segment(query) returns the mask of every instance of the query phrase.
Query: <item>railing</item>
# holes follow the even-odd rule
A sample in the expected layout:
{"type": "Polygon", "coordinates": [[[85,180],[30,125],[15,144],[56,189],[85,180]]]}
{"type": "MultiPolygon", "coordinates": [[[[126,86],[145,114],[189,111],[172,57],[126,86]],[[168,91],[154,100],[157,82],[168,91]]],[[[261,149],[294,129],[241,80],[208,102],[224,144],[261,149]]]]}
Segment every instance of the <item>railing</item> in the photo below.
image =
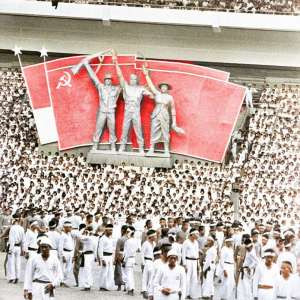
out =
{"type": "MultiPolygon", "coordinates": [[[[148,0],[142,1],[138,1],[130,0],[133,2],[128,2],[125,0],[108,1],[104,0],[60,0],[59,2],[69,3],[84,4],[112,5],[117,6],[139,7],[150,8],[156,8],[186,10],[211,11],[242,13],[262,14],[285,15],[300,15],[300,5],[298,8],[295,4],[295,0],[292,1],[292,5],[285,6],[277,4],[278,5],[273,5],[273,9],[268,9],[267,5],[254,6],[250,9],[237,6],[242,2],[240,0],[221,2],[220,6],[210,6],[208,1],[186,0],[160,0],[154,1],[148,0]],[[207,2],[206,6],[202,5],[207,2]]],[[[31,0],[34,1],[45,1],[49,2],[50,0],[31,0]]],[[[257,1],[260,3],[263,1],[257,1]]]]}

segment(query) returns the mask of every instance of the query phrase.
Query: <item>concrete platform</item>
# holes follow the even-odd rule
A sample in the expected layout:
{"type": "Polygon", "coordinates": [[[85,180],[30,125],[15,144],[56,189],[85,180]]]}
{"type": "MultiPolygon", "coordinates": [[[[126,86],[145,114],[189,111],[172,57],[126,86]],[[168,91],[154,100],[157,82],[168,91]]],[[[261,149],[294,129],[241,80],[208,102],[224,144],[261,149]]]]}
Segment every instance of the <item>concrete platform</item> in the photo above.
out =
{"type": "Polygon", "coordinates": [[[155,153],[150,155],[144,154],[137,152],[117,152],[98,150],[90,150],[87,155],[87,163],[92,164],[111,164],[116,166],[125,164],[125,165],[141,167],[166,168],[173,168],[173,160],[171,156],[163,153],[155,153]]]}

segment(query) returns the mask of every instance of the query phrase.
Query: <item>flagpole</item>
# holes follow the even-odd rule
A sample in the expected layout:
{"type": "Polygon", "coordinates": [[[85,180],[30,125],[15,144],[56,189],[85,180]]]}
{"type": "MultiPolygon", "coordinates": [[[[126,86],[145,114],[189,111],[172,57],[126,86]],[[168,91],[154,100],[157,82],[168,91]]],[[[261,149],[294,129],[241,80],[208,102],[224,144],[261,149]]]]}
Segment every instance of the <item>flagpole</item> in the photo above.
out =
{"type": "MultiPolygon", "coordinates": [[[[49,80],[48,73],[48,71],[46,63],[46,57],[48,56],[47,51],[47,49],[43,46],[41,50],[40,51],[41,54],[40,57],[43,57],[43,64],[46,80],[47,88],[50,102],[52,111],[54,115],[53,106],[53,101],[51,91],[49,80]]],[[[56,122],[54,122],[55,126],[55,130],[57,134],[57,131],[56,122]]],[[[59,144],[59,139],[58,141],[58,146],[59,144]]]]}
{"type": "Polygon", "coordinates": [[[48,50],[44,47],[42,47],[42,49],[40,51],[41,54],[40,57],[43,57],[43,65],[45,73],[45,74],[46,79],[47,87],[48,92],[51,105],[52,108],[53,106],[52,96],[51,92],[49,80],[47,67],[46,62],[46,57],[48,56],[47,51],[48,50]]]}

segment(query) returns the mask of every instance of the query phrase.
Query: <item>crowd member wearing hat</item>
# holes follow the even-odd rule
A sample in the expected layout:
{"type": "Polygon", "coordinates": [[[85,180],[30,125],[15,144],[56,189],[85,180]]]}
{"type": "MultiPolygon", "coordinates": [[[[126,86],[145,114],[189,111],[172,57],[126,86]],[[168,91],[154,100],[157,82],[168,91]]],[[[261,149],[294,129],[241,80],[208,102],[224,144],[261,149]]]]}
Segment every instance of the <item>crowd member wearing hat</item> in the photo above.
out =
{"type": "Polygon", "coordinates": [[[71,234],[72,229],[72,225],[70,221],[65,221],[63,225],[63,230],[60,237],[58,252],[59,257],[61,262],[63,274],[63,277],[62,286],[67,287],[69,286],[66,283],[67,280],[69,275],[72,271],[72,262],[74,251],[74,241],[71,234]]]}
{"type": "Polygon", "coordinates": [[[187,280],[186,285],[186,295],[192,299],[201,297],[201,284],[199,280],[199,267],[198,263],[199,255],[199,245],[197,240],[199,236],[198,229],[192,228],[189,233],[188,239],[183,242],[182,249],[182,264],[185,268],[187,280]]]}
{"type": "Polygon", "coordinates": [[[147,299],[147,298],[149,294],[150,285],[150,281],[152,277],[153,267],[153,250],[156,245],[156,241],[157,235],[155,229],[151,229],[147,231],[147,240],[143,243],[141,251],[142,265],[143,270],[142,277],[142,293],[144,298],[147,299]]]}
{"type": "Polygon", "coordinates": [[[281,266],[283,261],[288,261],[291,263],[293,272],[297,271],[296,270],[296,258],[295,254],[291,251],[292,243],[287,240],[285,240],[284,245],[284,250],[279,254],[277,258],[277,262],[278,266],[281,266]]]}
{"type": "Polygon", "coordinates": [[[178,260],[177,252],[173,250],[170,250],[167,255],[168,260],[166,264],[159,269],[156,274],[154,280],[154,300],[174,300],[185,299],[186,283],[186,276],[185,271],[183,267],[177,264],[177,258],[178,260]]]}
{"type": "Polygon", "coordinates": [[[126,229],[127,240],[125,241],[124,248],[124,257],[123,262],[124,270],[125,286],[127,291],[129,295],[133,296],[135,288],[134,271],[135,260],[136,254],[139,249],[139,245],[137,241],[134,236],[135,232],[135,230],[133,226],[128,226],[127,231],[126,229]]]}
{"type": "Polygon", "coordinates": [[[290,295],[292,300],[300,300],[300,265],[300,259],[298,256],[297,263],[297,267],[296,272],[292,277],[291,289],[291,293],[290,295]]]}
{"type": "Polygon", "coordinates": [[[163,256],[162,253],[162,252],[158,246],[155,246],[153,250],[153,258],[154,256],[153,269],[152,276],[150,280],[149,287],[148,299],[151,300],[153,300],[154,288],[154,279],[158,269],[164,264],[166,263],[167,259],[167,255],[163,256]]]}
{"type": "Polygon", "coordinates": [[[275,251],[272,249],[267,249],[264,253],[264,260],[260,263],[258,265],[255,271],[253,279],[253,293],[254,299],[261,300],[274,300],[275,294],[275,289],[278,276],[279,270],[278,266],[274,263],[275,255],[275,251]]]}
{"type": "Polygon", "coordinates": [[[155,246],[153,250],[154,261],[153,266],[153,270],[151,276],[152,274],[149,284],[149,291],[148,298],[149,300],[153,300],[155,292],[154,285],[154,279],[159,269],[164,266],[167,262],[167,256],[168,252],[172,249],[172,245],[170,244],[163,244],[161,247],[155,246]]]}
{"type": "Polygon", "coordinates": [[[27,259],[31,257],[32,256],[37,254],[38,247],[37,243],[38,231],[39,230],[38,223],[36,220],[32,220],[31,222],[30,220],[30,227],[26,230],[25,237],[25,245],[24,249],[25,253],[25,256],[27,259]]]}
{"type": "Polygon", "coordinates": [[[26,266],[24,282],[24,298],[30,300],[47,300],[54,299],[54,290],[60,283],[63,278],[63,276],[60,263],[56,255],[50,255],[51,243],[50,239],[46,237],[42,237],[39,243],[39,247],[40,253],[36,255],[31,257],[28,261],[26,266]]]}
{"type": "Polygon", "coordinates": [[[251,299],[253,298],[252,287],[253,277],[255,269],[259,263],[259,259],[256,254],[253,243],[250,239],[245,239],[243,243],[246,250],[245,254],[244,255],[241,259],[241,264],[236,267],[240,269],[238,270],[237,271],[237,299],[240,300],[246,300],[251,299]]]}
{"type": "Polygon", "coordinates": [[[153,153],[155,149],[155,145],[160,142],[164,142],[164,149],[166,154],[169,154],[170,132],[170,117],[169,110],[171,110],[171,127],[175,132],[180,133],[185,133],[181,128],[177,127],[176,120],[176,111],[173,97],[169,93],[171,86],[167,83],[163,83],[159,84],[159,89],[156,88],[151,79],[149,74],[149,70],[143,64],[143,72],[146,78],[147,83],[150,89],[154,96],[155,106],[151,116],[151,130],[150,145],[149,154],[153,153]]]}
{"type": "Polygon", "coordinates": [[[280,275],[278,275],[278,276],[275,288],[275,298],[276,300],[285,299],[291,300],[292,282],[292,274],[293,272],[291,263],[288,261],[282,261],[280,267],[280,275]]]}
{"type": "Polygon", "coordinates": [[[203,300],[206,299],[212,299],[215,293],[214,284],[214,278],[216,266],[217,256],[217,249],[215,244],[216,244],[214,237],[210,235],[210,236],[207,237],[206,247],[207,251],[206,249],[205,257],[202,270],[202,282],[203,280],[202,287],[202,296],[203,300]]]}
{"type": "Polygon", "coordinates": [[[228,237],[227,237],[224,242],[225,245],[222,248],[220,254],[220,258],[218,274],[219,274],[221,281],[219,293],[222,300],[229,300],[234,299],[235,295],[234,290],[235,292],[235,279],[234,262],[233,239],[234,238],[228,237]]]}
{"type": "Polygon", "coordinates": [[[8,249],[7,272],[7,278],[10,283],[17,283],[20,277],[21,267],[21,253],[22,255],[24,250],[25,244],[25,235],[24,228],[20,224],[20,215],[16,214],[13,217],[13,223],[10,228],[8,242],[8,249]]]}
{"type": "Polygon", "coordinates": [[[100,267],[100,280],[99,287],[100,285],[100,290],[104,291],[113,290],[115,286],[114,282],[113,261],[113,257],[114,251],[112,235],[113,229],[113,224],[107,224],[105,228],[104,234],[99,238],[97,253],[98,260],[100,267]]]}

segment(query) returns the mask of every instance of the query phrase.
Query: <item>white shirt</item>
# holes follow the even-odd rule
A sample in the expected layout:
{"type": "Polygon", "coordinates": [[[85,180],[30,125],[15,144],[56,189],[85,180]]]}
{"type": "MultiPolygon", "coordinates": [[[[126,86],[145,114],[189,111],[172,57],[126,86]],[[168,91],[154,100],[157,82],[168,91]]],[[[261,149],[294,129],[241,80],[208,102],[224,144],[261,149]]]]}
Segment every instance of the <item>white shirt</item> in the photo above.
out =
{"type": "Polygon", "coordinates": [[[287,297],[286,300],[290,300],[291,298],[290,299],[292,288],[292,276],[291,274],[287,280],[282,277],[283,276],[278,276],[277,282],[276,285],[276,289],[275,293],[276,297],[287,297]]]}
{"type": "Polygon", "coordinates": [[[94,240],[93,236],[85,235],[80,235],[79,238],[81,240],[82,244],[82,251],[83,253],[89,251],[95,252],[94,251],[95,249],[94,244],[94,240]]]}
{"type": "Polygon", "coordinates": [[[71,233],[66,234],[65,232],[62,232],[60,239],[58,251],[59,256],[62,257],[64,249],[68,250],[72,250],[71,251],[67,251],[70,252],[74,250],[74,243],[73,239],[71,235],[71,233]]]}
{"type": "Polygon", "coordinates": [[[193,243],[190,239],[186,239],[188,240],[185,240],[182,246],[182,262],[185,267],[187,259],[185,258],[193,258],[198,259],[199,257],[199,246],[197,241],[195,240],[193,243]]]}
{"type": "Polygon", "coordinates": [[[25,239],[25,235],[24,228],[18,224],[14,224],[16,225],[12,225],[9,232],[9,251],[12,251],[15,245],[21,243],[21,247],[23,248],[24,247],[25,239]]]}
{"type": "Polygon", "coordinates": [[[220,266],[222,271],[227,270],[225,271],[229,271],[233,268],[231,268],[234,264],[234,255],[233,248],[230,248],[226,246],[225,246],[221,249],[220,258],[220,266]]]}
{"type": "Polygon", "coordinates": [[[212,246],[207,250],[203,266],[203,271],[205,272],[210,266],[212,270],[212,268],[216,262],[217,254],[217,250],[215,246],[212,246]]]}
{"type": "Polygon", "coordinates": [[[103,259],[104,255],[103,253],[105,252],[109,253],[113,253],[113,239],[110,237],[105,236],[107,235],[102,235],[104,236],[100,237],[98,247],[98,255],[99,259],[103,259]]]}
{"type": "Polygon", "coordinates": [[[137,250],[138,252],[139,246],[137,240],[134,238],[130,238],[126,240],[124,246],[124,262],[127,263],[129,259],[134,259],[136,255],[137,250]]]}
{"type": "Polygon", "coordinates": [[[61,235],[60,233],[54,230],[51,230],[47,232],[47,235],[48,237],[51,241],[53,248],[51,249],[55,250],[58,250],[59,248],[59,246],[61,235]]]}
{"type": "Polygon", "coordinates": [[[153,256],[153,250],[155,246],[155,243],[151,244],[147,239],[143,244],[142,246],[141,253],[142,260],[142,264],[145,264],[146,260],[145,261],[145,257],[148,258],[150,258],[153,262],[154,257],[153,256]]]}
{"type": "Polygon", "coordinates": [[[27,229],[25,236],[25,245],[24,249],[26,253],[27,252],[29,251],[28,249],[29,247],[36,250],[38,249],[37,240],[38,233],[31,230],[32,229],[27,229]]]}
{"type": "Polygon", "coordinates": [[[171,289],[171,293],[176,293],[181,292],[181,299],[185,299],[186,283],[186,276],[184,268],[181,266],[177,265],[172,269],[171,270],[167,263],[159,269],[155,276],[154,281],[154,287],[155,291],[161,295],[163,295],[160,291],[164,288],[169,288],[171,289]]]}
{"type": "Polygon", "coordinates": [[[58,286],[60,283],[63,277],[61,268],[60,263],[57,257],[53,255],[50,255],[47,260],[44,260],[40,253],[28,260],[26,267],[24,282],[24,290],[32,291],[32,282],[36,279],[52,283],[53,286],[58,286]]]}
{"type": "Polygon", "coordinates": [[[291,297],[297,298],[294,300],[300,300],[300,276],[297,272],[297,274],[292,275],[291,282],[291,297]]]}
{"type": "Polygon", "coordinates": [[[254,276],[253,281],[253,296],[257,298],[258,292],[258,285],[268,285],[274,287],[275,289],[276,285],[278,279],[279,273],[279,269],[277,265],[273,263],[270,269],[265,264],[265,260],[257,266],[254,276]]]}

